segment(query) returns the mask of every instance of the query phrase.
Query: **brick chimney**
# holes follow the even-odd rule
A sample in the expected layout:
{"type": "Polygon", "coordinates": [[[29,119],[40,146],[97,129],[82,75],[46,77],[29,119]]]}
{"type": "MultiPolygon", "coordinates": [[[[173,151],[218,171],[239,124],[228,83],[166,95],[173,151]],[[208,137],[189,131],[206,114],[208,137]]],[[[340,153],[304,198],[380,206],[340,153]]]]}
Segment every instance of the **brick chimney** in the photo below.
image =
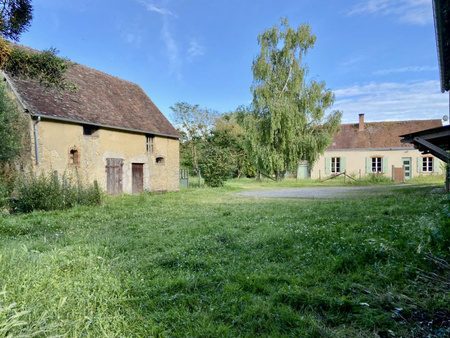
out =
{"type": "Polygon", "coordinates": [[[359,131],[364,131],[365,127],[364,122],[364,114],[359,114],[359,131]]]}

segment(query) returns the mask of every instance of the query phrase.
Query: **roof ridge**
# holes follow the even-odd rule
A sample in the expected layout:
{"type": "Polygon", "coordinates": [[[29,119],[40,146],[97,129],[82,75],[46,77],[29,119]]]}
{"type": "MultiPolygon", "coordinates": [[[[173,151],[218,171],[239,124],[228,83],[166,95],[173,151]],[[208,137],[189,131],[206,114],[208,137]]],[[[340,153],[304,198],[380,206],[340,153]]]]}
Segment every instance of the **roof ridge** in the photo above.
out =
{"type": "MultiPolygon", "coordinates": [[[[67,57],[63,57],[58,55],[55,55],[57,58],[65,60],[73,64],[71,65],[73,66],[77,66],[81,67],[97,72],[107,75],[121,81],[127,82],[140,87],[138,84],[129,80],[124,79],[117,76],[98,69],[88,66],[85,65],[72,60],[67,57]]],[[[13,42],[7,40],[8,43],[13,46],[16,46],[23,50],[37,53],[41,53],[45,51],[46,50],[38,50],[24,45],[19,43],[13,42]]],[[[56,51],[60,52],[57,48],[56,51]]],[[[48,49],[53,48],[52,46],[48,49]]]]}
{"type": "MultiPolygon", "coordinates": [[[[441,119],[419,119],[415,120],[405,120],[387,121],[364,121],[364,124],[372,124],[391,123],[396,123],[415,122],[434,121],[441,121],[441,119]]],[[[348,126],[354,125],[358,125],[359,123],[360,122],[356,122],[352,123],[345,123],[340,125],[343,126],[350,125],[348,126]]]]}

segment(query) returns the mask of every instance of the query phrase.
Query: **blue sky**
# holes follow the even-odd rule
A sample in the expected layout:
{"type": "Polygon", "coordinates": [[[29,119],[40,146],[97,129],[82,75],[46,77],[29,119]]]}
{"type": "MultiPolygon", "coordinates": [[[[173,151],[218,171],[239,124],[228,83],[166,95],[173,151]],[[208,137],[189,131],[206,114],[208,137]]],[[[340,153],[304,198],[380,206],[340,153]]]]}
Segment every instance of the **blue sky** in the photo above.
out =
{"type": "Polygon", "coordinates": [[[309,77],[325,83],[337,95],[333,108],[343,111],[343,123],[357,122],[359,113],[364,113],[367,121],[385,121],[419,119],[439,119],[448,112],[449,95],[440,93],[439,72],[431,0],[207,0],[33,0],[34,19],[28,32],[22,35],[20,43],[39,50],[55,47],[60,51],[59,56],[138,84],[170,120],[170,106],[180,101],[223,112],[234,111],[238,106],[250,104],[252,97],[250,89],[253,80],[251,69],[252,61],[259,52],[257,41],[258,34],[278,23],[281,17],[287,17],[292,27],[308,22],[317,38],[315,46],[304,59],[309,68],[309,77]]]}

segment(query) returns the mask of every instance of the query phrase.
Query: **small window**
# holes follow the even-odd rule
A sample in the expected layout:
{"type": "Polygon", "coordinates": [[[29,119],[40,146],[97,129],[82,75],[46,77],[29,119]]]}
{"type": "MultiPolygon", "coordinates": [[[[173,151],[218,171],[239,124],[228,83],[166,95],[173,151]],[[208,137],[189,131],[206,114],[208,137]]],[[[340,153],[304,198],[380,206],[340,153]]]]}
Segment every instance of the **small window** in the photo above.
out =
{"type": "Polygon", "coordinates": [[[431,157],[424,157],[422,163],[422,171],[425,172],[433,172],[433,158],[431,157]]]}
{"type": "Polygon", "coordinates": [[[164,165],[165,164],[165,160],[164,157],[157,157],[156,160],[156,164],[160,165],[164,165]]]}
{"type": "Polygon", "coordinates": [[[341,161],[339,157],[332,157],[331,160],[331,172],[334,173],[340,173],[341,171],[341,161]]]}
{"type": "Polygon", "coordinates": [[[99,128],[95,126],[88,125],[84,125],[83,128],[83,135],[88,136],[96,136],[97,133],[99,128]]]}
{"type": "Polygon", "coordinates": [[[372,160],[372,173],[381,173],[382,171],[382,158],[380,157],[373,157],[372,160]]]}
{"type": "Polygon", "coordinates": [[[79,165],[79,152],[77,148],[76,147],[69,149],[69,164],[72,165],[79,165]]]}
{"type": "Polygon", "coordinates": [[[146,135],[146,152],[149,154],[153,153],[154,147],[154,136],[150,135],[146,135]]]}

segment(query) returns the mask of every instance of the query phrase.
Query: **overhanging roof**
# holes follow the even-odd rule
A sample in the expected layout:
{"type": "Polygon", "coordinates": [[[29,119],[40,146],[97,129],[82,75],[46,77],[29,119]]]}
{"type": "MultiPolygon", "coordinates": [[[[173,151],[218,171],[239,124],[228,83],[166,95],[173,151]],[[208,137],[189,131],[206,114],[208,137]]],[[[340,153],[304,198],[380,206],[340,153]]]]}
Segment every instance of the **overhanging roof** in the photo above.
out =
{"type": "Polygon", "coordinates": [[[433,0],[433,5],[437,46],[441,80],[441,91],[444,92],[450,90],[450,0],[433,0]]]}
{"type": "Polygon", "coordinates": [[[430,129],[417,132],[399,136],[402,137],[401,143],[411,143],[420,151],[425,154],[431,154],[437,157],[443,161],[448,163],[450,159],[450,126],[445,126],[443,127],[430,129]]]}

